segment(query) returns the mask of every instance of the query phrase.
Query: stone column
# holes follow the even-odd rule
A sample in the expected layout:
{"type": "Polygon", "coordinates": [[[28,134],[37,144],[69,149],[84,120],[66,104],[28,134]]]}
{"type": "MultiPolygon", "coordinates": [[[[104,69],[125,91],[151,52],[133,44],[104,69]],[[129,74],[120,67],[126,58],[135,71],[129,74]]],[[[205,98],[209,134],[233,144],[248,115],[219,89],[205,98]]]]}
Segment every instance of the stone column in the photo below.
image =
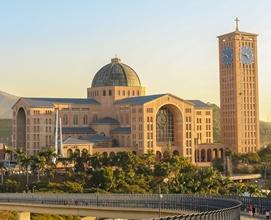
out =
{"type": "Polygon", "coordinates": [[[212,154],[212,159],[217,159],[216,156],[215,151],[216,150],[211,148],[211,153],[212,151],[211,156],[212,154]]]}
{"type": "Polygon", "coordinates": [[[18,220],[30,220],[30,212],[19,212],[17,213],[18,217],[18,220]]]}
{"type": "Polygon", "coordinates": [[[218,149],[218,158],[222,159],[220,158],[222,158],[222,153],[220,149],[218,149]]]}

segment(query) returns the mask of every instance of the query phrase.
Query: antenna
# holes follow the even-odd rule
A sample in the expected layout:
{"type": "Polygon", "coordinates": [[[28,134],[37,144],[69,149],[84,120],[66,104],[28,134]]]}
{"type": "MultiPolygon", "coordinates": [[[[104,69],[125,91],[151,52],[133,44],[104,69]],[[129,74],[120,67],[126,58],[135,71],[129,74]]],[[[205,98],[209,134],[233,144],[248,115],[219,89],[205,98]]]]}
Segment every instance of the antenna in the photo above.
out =
{"type": "Polygon", "coordinates": [[[60,133],[60,144],[59,153],[62,158],[63,156],[63,144],[62,129],[62,122],[61,117],[59,117],[59,121],[60,133]]]}
{"type": "Polygon", "coordinates": [[[55,153],[58,154],[58,109],[56,109],[56,113],[55,128],[55,153]]]}

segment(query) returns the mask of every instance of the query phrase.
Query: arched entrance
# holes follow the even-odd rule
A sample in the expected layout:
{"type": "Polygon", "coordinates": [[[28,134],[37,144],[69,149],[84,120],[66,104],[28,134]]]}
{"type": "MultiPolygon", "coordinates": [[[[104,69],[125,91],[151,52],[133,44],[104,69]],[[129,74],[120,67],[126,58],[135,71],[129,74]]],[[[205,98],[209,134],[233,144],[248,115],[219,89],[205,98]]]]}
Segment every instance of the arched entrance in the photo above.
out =
{"type": "Polygon", "coordinates": [[[161,159],[162,157],[162,153],[159,151],[157,151],[156,154],[156,159],[161,159]]]}
{"type": "Polygon", "coordinates": [[[26,151],[26,117],[25,110],[22,108],[20,108],[17,113],[17,127],[16,131],[17,135],[16,140],[16,145],[17,149],[22,149],[20,150],[26,151]]]}
{"type": "Polygon", "coordinates": [[[172,153],[175,150],[179,152],[182,156],[183,142],[183,119],[182,114],[178,107],[172,104],[166,104],[159,108],[159,109],[156,114],[156,140],[157,146],[161,148],[162,152],[163,152],[167,151],[172,153]]]}
{"type": "Polygon", "coordinates": [[[73,154],[73,153],[72,149],[68,149],[67,152],[67,158],[71,158],[73,154]]]}
{"type": "Polygon", "coordinates": [[[205,149],[201,149],[201,155],[200,162],[206,162],[206,160],[205,149]]]}

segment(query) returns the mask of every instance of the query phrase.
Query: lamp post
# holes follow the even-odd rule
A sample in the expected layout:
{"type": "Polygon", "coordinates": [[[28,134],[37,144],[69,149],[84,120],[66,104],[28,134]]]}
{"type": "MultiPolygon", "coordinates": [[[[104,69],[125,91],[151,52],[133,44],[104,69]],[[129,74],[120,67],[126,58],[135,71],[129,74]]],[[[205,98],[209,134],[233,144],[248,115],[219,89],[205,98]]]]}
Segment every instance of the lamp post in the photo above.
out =
{"type": "Polygon", "coordinates": [[[159,219],[161,216],[161,201],[163,197],[163,194],[161,194],[161,188],[159,183],[159,219]]]}
{"type": "MultiPolygon", "coordinates": [[[[161,203],[163,198],[163,194],[161,192],[161,187],[160,182],[158,186],[159,198],[159,219],[161,216],[161,203]]],[[[169,180],[166,176],[166,178],[164,178],[162,182],[166,184],[167,184],[167,189],[166,193],[168,193],[168,184],[169,180]]]]}
{"type": "Polygon", "coordinates": [[[28,192],[29,188],[29,171],[30,165],[27,165],[26,174],[26,192],[28,192]]]}

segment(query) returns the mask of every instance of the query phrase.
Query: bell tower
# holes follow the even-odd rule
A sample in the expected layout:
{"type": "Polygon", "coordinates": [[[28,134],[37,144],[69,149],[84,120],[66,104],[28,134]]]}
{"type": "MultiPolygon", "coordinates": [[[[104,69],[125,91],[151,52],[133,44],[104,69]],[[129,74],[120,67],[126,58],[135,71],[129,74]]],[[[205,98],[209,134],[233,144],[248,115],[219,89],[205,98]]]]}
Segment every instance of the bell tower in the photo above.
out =
{"type": "Polygon", "coordinates": [[[235,18],[236,27],[234,32],[218,36],[219,46],[219,60],[220,82],[220,95],[221,121],[222,141],[225,146],[237,153],[242,153],[255,152],[260,148],[259,137],[259,111],[258,88],[258,74],[257,51],[257,34],[255,34],[239,31],[239,19],[235,18]]]}

